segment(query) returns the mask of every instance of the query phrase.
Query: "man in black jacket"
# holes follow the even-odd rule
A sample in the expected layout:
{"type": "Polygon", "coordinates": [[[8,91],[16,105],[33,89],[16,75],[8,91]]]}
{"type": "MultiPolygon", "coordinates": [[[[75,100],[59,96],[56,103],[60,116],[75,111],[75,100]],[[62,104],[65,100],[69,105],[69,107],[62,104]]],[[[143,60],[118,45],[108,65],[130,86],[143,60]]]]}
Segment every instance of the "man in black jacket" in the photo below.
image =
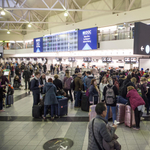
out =
{"type": "Polygon", "coordinates": [[[36,72],[35,74],[35,78],[31,80],[31,84],[30,89],[33,93],[33,105],[38,105],[38,104],[40,101],[40,92],[42,86],[43,88],[43,85],[40,85],[40,81],[38,80],[40,80],[40,76],[41,76],[40,72],[36,72]]]}
{"type": "Polygon", "coordinates": [[[46,62],[43,66],[43,70],[45,74],[47,70],[46,62]]]}
{"type": "Polygon", "coordinates": [[[50,68],[51,74],[54,74],[53,70],[54,68],[53,64],[51,64],[50,68]]]}
{"type": "Polygon", "coordinates": [[[25,69],[23,73],[23,74],[22,78],[23,77],[25,81],[25,90],[27,90],[27,82],[28,84],[28,90],[29,88],[29,84],[31,76],[31,72],[29,71],[28,70],[26,66],[25,69]]]}
{"type": "MultiPolygon", "coordinates": [[[[19,76],[20,82],[21,80],[21,66],[20,65],[16,67],[15,72],[16,75],[19,76]]],[[[22,86],[22,85],[21,84],[21,86],[22,86]]]]}

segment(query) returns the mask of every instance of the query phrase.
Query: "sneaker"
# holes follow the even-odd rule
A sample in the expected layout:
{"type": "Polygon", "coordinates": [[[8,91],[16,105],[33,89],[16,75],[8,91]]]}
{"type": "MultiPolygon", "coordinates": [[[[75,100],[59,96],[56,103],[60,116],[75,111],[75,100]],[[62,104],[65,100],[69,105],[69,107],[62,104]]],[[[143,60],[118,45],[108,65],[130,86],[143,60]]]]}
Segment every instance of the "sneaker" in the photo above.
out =
{"type": "Polygon", "coordinates": [[[141,117],[140,119],[141,121],[145,119],[146,118],[141,117]]]}
{"type": "Polygon", "coordinates": [[[132,128],[135,130],[140,130],[140,128],[134,127],[132,128]]]}
{"type": "Polygon", "coordinates": [[[43,114],[42,117],[45,121],[46,118],[46,116],[45,118],[43,114]]]}

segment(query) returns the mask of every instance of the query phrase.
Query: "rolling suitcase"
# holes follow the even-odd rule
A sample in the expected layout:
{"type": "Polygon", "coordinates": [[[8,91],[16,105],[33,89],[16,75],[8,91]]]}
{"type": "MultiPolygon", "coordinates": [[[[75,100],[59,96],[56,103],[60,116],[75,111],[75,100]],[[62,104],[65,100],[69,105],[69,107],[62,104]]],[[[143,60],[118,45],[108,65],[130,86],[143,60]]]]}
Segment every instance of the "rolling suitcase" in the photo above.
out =
{"type": "Polygon", "coordinates": [[[68,98],[64,97],[66,98],[60,99],[58,99],[58,116],[63,116],[68,114],[68,98]]]}
{"type": "Polygon", "coordinates": [[[125,117],[125,105],[123,104],[118,103],[117,106],[117,113],[116,118],[117,122],[124,123],[125,117]]]}
{"type": "Polygon", "coordinates": [[[89,99],[86,95],[85,93],[86,92],[82,93],[81,106],[81,110],[83,111],[85,111],[89,112],[89,99]]]}
{"type": "Polygon", "coordinates": [[[91,105],[89,111],[89,121],[90,121],[97,116],[96,115],[95,109],[96,105],[91,105]]]}
{"type": "Polygon", "coordinates": [[[38,118],[42,116],[42,109],[41,111],[42,106],[40,105],[33,105],[32,110],[32,115],[34,118],[38,118]]]}
{"type": "Polygon", "coordinates": [[[125,118],[124,122],[126,126],[130,127],[130,128],[135,125],[135,120],[134,111],[132,109],[128,104],[125,108],[125,118]]]}
{"type": "Polygon", "coordinates": [[[11,106],[13,103],[13,95],[8,95],[6,96],[5,105],[7,106],[11,106]]]}

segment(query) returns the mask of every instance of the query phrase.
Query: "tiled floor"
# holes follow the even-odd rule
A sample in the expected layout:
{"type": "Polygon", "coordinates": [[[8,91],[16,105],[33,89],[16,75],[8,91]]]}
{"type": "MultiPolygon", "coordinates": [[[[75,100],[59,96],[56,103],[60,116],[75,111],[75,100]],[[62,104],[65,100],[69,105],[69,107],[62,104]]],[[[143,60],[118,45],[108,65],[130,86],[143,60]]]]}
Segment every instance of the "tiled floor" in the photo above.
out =
{"type": "MultiPolygon", "coordinates": [[[[43,121],[28,121],[22,120],[24,121],[0,121],[0,150],[42,150],[44,143],[54,138],[62,138],[64,137],[73,140],[74,144],[71,150],[87,150],[88,140],[88,121],[84,122],[69,122],[64,121],[60,122],[43,121]]],[[[116,132],[119,138],[118,140],[122,146],[122,150],[150,150],[150,121],[141,121],[141,131],[136,131],[127,127],[123,124],[119,125],[116,132]]],[[[7,116],[11,118],[11,116],[31,117],[32,113],[32,105],[33,101],[32,99],[32,95],[26,95],[25,97],[15,102],[13,106],[9,108],[5,108],[5,112],[0,112],[0,116],[7,116]]],[[[84,112],[79,109],[74,109],[73,104],[69,102],[68,116],[73,117],[84,117],[88,117],[88,113],[84,112]]],[[[15,91],[14,97],[25,93],[24,88],[20,91],[15,91]]]]}

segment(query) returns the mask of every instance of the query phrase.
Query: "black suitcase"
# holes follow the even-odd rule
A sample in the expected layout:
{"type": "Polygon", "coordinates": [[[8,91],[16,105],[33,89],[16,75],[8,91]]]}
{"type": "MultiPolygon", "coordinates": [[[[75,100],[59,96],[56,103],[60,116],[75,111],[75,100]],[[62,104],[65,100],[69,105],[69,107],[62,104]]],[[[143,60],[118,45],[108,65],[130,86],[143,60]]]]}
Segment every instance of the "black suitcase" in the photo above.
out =
{"type": "Polygon", "coordinates": [[[32,110],[32,115],[34,118],[38,118],[42,116],[42,106],[40,105],[33,105],[32,110]]]}
{"type": "Polygon", "coordinates": [[[58,99],[58,116],[63,116],[68,114],[68,98],[64,97],[66,98],[60,99],[58,99]]]}
{"type": "Polygon", "coordinates": [[[84,91],[84,93],[82,92],[81,106],[81,110],[84,111],[85,111],[89,112],[89,99],[86,95],[84,91]]]}

